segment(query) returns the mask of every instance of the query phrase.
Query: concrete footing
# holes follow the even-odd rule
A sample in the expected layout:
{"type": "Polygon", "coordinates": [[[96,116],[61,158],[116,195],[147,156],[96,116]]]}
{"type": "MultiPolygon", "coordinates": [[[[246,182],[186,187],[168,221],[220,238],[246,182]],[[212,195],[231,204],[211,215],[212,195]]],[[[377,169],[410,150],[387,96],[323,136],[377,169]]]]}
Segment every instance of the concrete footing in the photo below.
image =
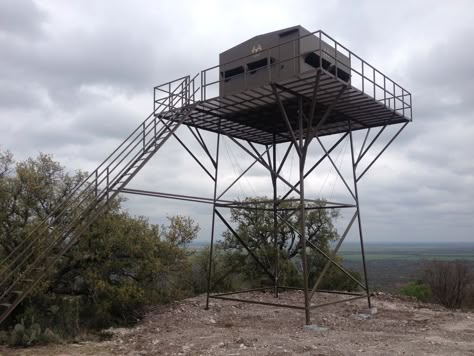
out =
{"type": "Polygon", "coordinates": [[[317,325],[311,324],[313,325],[304,325],[303,329],[307,331],[320,332],[324,332],[329,330],[328,328],[322,327],[321,327],[317,325]]]}
{"type": "Polygon", "coordinates": [[[367,309],[363,312],[370,315],[374,315],[378,313],[376,312],[378,312],[376,307],[372,307],[372,308],[367,309]]]}
{"type": "Polygon", "coordinates": [[[373,308],[366,309],[356,314],[354,314],[354,317],[358,320],[366,320],[371,319],[376,313],[377,315],[377,308],[371,307],[373,308]]]}

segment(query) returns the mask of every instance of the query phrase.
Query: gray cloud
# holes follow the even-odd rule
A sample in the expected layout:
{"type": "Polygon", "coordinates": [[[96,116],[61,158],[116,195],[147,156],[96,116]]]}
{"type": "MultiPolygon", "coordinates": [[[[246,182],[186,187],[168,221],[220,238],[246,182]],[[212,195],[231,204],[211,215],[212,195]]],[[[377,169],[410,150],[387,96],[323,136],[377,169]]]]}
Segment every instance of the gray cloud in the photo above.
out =
{"type": "Polygon", "coordinates": [[[16,108],[24,108],[26,107],[30,109],[39,107],[43,105],[43,99],[41,89],[36,86],[29,86],[25,83],[23,83],[16,81],[10,81],[0,81],[0,106],[3,108],[7,108],[11,109],[16,108]]]}
{"type": "Polygon", "coordinates": [[[26,37],[35,38],[42,34],[42,24],[46,17],[45,13],[37,7],[33,0],[3,0],[0,4],[0,36],[10,36],[23,38],[26,37]]]}
{"type": "MultiPolygon", "coordinates": [[[[343,0],[317,5],[310,1],[273,1],[229,3],[209,0],[201,2],[138,2],[116,1],[112,4],[93,1],[1,1],[0,6],[0,141],[1,149],[11,149],[19,159],[36,155],[38,151],[51,153],[70,169],[93,170],[152,110],[153,86],[188,74],[192,75],[217,63],[219,52],[258,34],[299,23],[311,30],[322,29],[413,93],[414,120],[361,181],[360,187],[363,216],[367,240],[422,240],[427,241],[472,240],[474,208],[473,110],[471,103],[474,81],[473,53],[474,29],[471,19],[474,7],[471,1],[454,1],[448,4],[427,1],[383,3],[373,0],[357,2],[343,0]]],[[[133,182],[132,187],[185,194],[211,196],[213,184],[175,140],[170,140],[133,182]]],[[[131,197],[126,205],[132,213],[150,216],[151,221],[164,222],[164,215],[179,212],[195,216],[203,226],[202,239],[208,239],[210,208],[149,198],[131,197]]],[[[329,164],[324,164],[308,182],[309,194],[348,201],[348,195],[329,164]]],[[[228,142],[221,152],[221,190],[252,161],[228,142]]],[[[242,182],[236,185],[230,194],[241,198],[247,194],[271,194],[268,173],[258,164],[242,182]]],[[[335,152],[333,158],[342,161],[344,174],[350,178],[350,172],[343,167],[349,160],[348,149],[335,152]]],[[[294,183],[297,177],[295,161],[293,170],[285,169],[282,174],[294,183]]],[[[179,130],[181,137],[194,149],[197,145],[185,130],[179,130]]],[[[315,161],[321,150],[315,146],[310,161],[315,161]]],[[[204,153],[196,149],[201,158],[205,159],[204,153]]],[[[376,144],[373,149],[381,149],[382,144],[376,144]]]]}

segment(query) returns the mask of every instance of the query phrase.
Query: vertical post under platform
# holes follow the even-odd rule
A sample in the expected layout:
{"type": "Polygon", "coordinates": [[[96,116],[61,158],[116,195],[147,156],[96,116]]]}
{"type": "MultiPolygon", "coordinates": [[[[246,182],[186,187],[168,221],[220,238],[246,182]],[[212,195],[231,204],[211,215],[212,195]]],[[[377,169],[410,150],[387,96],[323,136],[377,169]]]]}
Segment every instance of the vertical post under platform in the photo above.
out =
{"type": "Polygon", "coordinates": [[[365,254],[364,244],[363,239],[362,224],[361,220],[359,200],[357,179],[356,170],[357,165],[355,160],[353,138],[353,134],[351,124],[349,120],[349,130],[351,151],[352,169],[354,184],[354,190],[355,200],[357,212],[358,228],[360,241],[361,250],[364,275],[365,284],[367,296],[368,306],[369,310],[371,307],[371,301],[369,287],[365,254]]]}
{"type": "Polygon", "coordinates": [[[273,134],[273,145],[272,149],[273,163],[271,166],[272,169],[271,176],[273,188],[273,231],[274,253],[274,259],[275,257],[274,266],[274,294],[275,298],[278,298],[279,274],[279,261],[278,236],[277,206],[278,205],[277,198],[277,176],[276,147],[276,143],[275,134],[273,134]]]}
{"type": "Polygon", "coordinates": [[[216,152],[215,169],[214,184],[213,201],[212,218],[211,237],[211,241],[209,251],[208,273],[207,280],[206,303],[205,309],[208,310],[209,308],[209,300],[211,284],[212,267],[213,249],[214,240],[215,234],[215,227],[216,207],[217,193],[218,173],[219,159],[220,137],[220,132],[217,135],[217,143],[216,152]]]}
{"type": "Polygon", "coordinates": [[[308,267],[306,251],[305,217],[305,196],[304,171],[306,155],[306,150],[304,150],[303,114],[303,105],[302,98],[299,98],[298,103],[298,114],[299,136],[299,148],[301,153],[299,163],[300,196],[300,236],[302,257],[303,271],[304,307],[305,305],[305,321],[306,325],[310,325],[311,322],[310,317],[310,301],[308,291],[308,267]]]}

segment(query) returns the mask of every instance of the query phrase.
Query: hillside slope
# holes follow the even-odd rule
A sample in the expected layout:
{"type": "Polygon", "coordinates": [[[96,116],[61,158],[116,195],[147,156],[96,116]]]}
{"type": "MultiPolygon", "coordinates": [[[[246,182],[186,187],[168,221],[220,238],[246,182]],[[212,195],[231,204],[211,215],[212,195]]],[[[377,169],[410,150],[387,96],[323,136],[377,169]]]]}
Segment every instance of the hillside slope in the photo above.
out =
{"type": "MultiPolygon", "coordinates": [[[[439,306],[416,303],[387,295],[378,295],[372,301],[379,312],[370,318],[365,314],[366,304],[364,299],[347,302],[317,309],[313,313],[313,323],[328,329],[327,331],[309,331],[303,329],[304,313],[296,310],[225,301],[213,301],[209,311],[203,309],[205,298],[201,296],[150,309],[143,321],[133,328],[112,329],[113,335],[110,341],[18,349],[1,349],[1,355],[204,355],[400,355],[474,355],[474,313],[452,312],[439,306]]],[[[302,302],[302,292],[286,292],[281,295],[281,302],[302,302]]],[[[254,299],[274,301],[272,294],[259,292],[245,295],[254,299]]],[[[319,294],[317,302],[328,302],[340,297],[332,295],[319,294]]]]}

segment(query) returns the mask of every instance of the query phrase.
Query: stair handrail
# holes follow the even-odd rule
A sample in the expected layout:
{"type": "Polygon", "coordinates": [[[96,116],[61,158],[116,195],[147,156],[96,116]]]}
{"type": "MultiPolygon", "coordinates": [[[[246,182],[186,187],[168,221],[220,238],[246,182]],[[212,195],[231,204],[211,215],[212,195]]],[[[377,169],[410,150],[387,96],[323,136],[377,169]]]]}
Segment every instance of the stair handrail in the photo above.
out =
{"type": "MultiPolygon", "coordinates": [[[[71,247],[72,247],[81,235],[84,230],[96,219],[101,211],[104,210],[107,204],[100,205],[91,203],[89,207],[84,211],[90,210],[91,215],[94,209],[98,208],[99,210],[87,221],[85,225],[75,224],[71,221],[69,232],[60,234],[61,235],[74,233],[65,246],[62,246],[61,250],[53,256],[51,262],[41,269],[40,274],[36,276],[36,280],[29,284],[27,288],[15,300],[0,316],[0,322],[2,322],[30,292],[41,280],[42,278],[63,254],[71,247]]],[[[171,122],[174,123],[174,127],[170,128],[166,137],[170,138],[183,121],[187,119],[196,106],[196,103],[181,108],[179,113],[175,115],[183,117],[179,120],[171,122]],[[188,111],[188,114],[182,115],[183,111],[188,111]]],[[[34,263],[28,266],[28,270],[32,268],[39,261],[41,262],[42,256],[38,256],[34,263]]],[[[21,278],[18,278],[0,298],[3,298],[21,278]]],[[[160,144],[155,146],[153,154],[164,144],[165,140],[160,144]]],[[[113,194],[112,198],[119,193],[119,190],[112,190],[113,194]]],[[[131,178],[130,178],[122,184],[125,186],[131,178]]],[[[65,238],[61,239],[55,241],[64,242],[65,238]]],[[[51,243],[49,247],[52,248],[54,243],[51,243]]],[[[43,255],[49,251],[43,251],[43,255]]],[[[142,166],[147,162],[143,161],[142,166]]],[[[151,155],[147,160],[148,160],[153,156],[151,155]]],[[[154,143],[150,142],[150,146],[154,143]]],[[[104,192],[105,195],[108,192],[104,192]]],[[[81,218],[81,216],[76,218],[81,218]]]]}
{"type": "MultiPolygon", "coordinates": [[[[120,192],[118,191],[115,192],[111,184],[111,188],[106,188],[102,190],[99,197],[95,200],[88,203],[87,207],[84,208],[81,214],[77,216],[65,226],[59,225],[57,229],[53,230],[52,233],[56,235],[53,240],[47,242],[49,243],[34,260],[33,262],[27,265],[26,270],[22,272],[27,275],[30,270],[34,269],[37,263],[40,262],[47,257],[46,254],[57,245],[64,241],[71,234],[73,234],[76,227],[80,225],[84,215],[88,214],[96,208],[102,209],[102,206],[106,206],[110,199],[108,196],[109,191],[114,191],[112,198],[120,192]],[[105,204],[101,205],[99,204],[105,200],[105,204]]],[[[13,281],[7,289],[2,292],[4,293],[0,296],[0,300],[8,294],[18,282],[22,279],[22,275],[21,275],[13,281]]],[[[17,272],[27,259],[24,259],[22,263],[9,272],[6,278],[2,281],[0,281],[0,286],[17,272]]],[[[85,196],[81,202],[87,199],[92,193],[90,190],[86,197],[85,196]]],[[[34,254],[32,250],[26,258],[30,257],[34,254]]],[[[175,129],[173,128],[167,130],[171,132],[175,129]]],[[[152,141],[149,145],[151,147],[153,143],[152,141]]],[[[146,150],[142,151],[145,155],[146,150]]],[[[77,237],[73,236],[71,237],[74,239],[77,237]]],[[[96,219],[93,217],[92,221],[96,219]]]]}

